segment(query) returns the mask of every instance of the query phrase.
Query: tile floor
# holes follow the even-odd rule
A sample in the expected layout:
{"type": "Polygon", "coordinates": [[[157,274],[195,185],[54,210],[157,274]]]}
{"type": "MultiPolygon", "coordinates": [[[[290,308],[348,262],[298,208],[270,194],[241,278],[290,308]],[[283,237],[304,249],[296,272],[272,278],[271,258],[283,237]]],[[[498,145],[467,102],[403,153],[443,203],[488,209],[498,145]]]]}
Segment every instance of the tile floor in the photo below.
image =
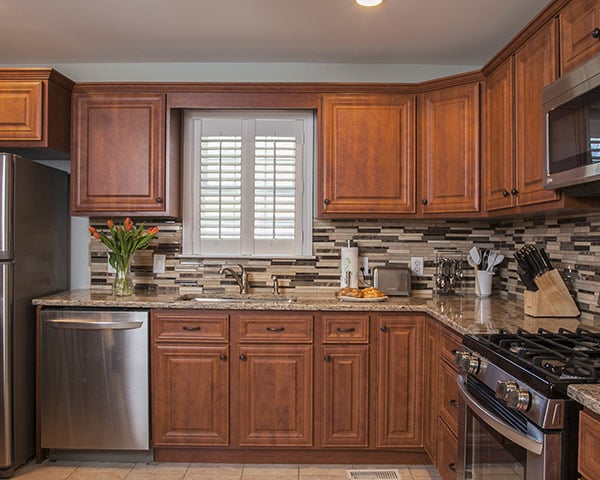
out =
{"type": "Polygon", "coordinates": [[[57,461],[38,464],[30,463],[17,470],[13,478],[21,480],[184,480],[347,480],[347,469],[397,469],[401,475],[402,480],[442,480],[434,466],[428,465],[324,465],[268,464],[208,464],[166,463],[128,463],[80,462],[57,461]]]}

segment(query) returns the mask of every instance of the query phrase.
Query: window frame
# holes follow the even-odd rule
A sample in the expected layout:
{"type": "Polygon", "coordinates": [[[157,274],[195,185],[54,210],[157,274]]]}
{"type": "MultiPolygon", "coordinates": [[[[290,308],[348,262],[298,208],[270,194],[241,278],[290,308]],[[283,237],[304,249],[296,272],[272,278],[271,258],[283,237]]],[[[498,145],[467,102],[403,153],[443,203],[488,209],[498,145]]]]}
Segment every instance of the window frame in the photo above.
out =
{"type": "MultiPolygon", "coordinates": [[[[263,110],[235,109],[186,109],[183,113],[183,123],[182,214],[182,257],[198,258],[312,258],[312,243],[314,184],[314,177],[316,153],[316,116],[314,110],[300,109],[275,109],[263,110]],[[201,143],[201,136],[199,128],[203,119],[228,119],[226,118],[251,120],[278,119],[285,120],[301,120],[304,124],[299,173],[301,177],[297,184],[302,190],[299,216],[301,238],[297,240],[294,252],[257,252],[254,246],[254,235],[252,235],[252,249],[237,253],[231,252],[207,253],[202,251],[202,243],[199,233],[200,222],[199,209],[199,188],[194,189],[194,183],[199,174],[198,162],[193,161],[201,143]]],[[[252,177],[249,181],[242,172],[242,184],[247,185],[254,182],[254,159],[250,168],[251,172],[252,177]]],[[[255,148],[254,140],[249,143],[246,138],[241,149],[255,148]]],[[[254,231],[254,222],[251,218],[252,227],[248,232],[242,228],[242,236],[254,231]]],[[[242,201],[247,201],[247,192],[242,192],[242,201]]],[[[248,128],[243,127],[244,135],[248,128]]],[[[254,200],[254,191],[250,197],[254,200]]]]}

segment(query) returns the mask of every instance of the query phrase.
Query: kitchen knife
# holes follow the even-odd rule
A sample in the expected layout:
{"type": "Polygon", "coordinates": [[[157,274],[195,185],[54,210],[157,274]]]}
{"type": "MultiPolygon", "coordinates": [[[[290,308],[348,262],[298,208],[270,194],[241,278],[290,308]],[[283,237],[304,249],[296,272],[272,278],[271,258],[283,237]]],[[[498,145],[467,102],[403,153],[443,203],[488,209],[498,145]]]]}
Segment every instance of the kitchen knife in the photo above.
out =
{"type": "Polygon", "coordinates": [[[517,273],[519,277],[525,286],[527,290],[532,291],[537,291],[538,289],[537,285],[536,285],[532,275],[527,271],[520,267],[517,269],[517,273]]]}
{"type": "Polygon", "coordinates": [[[523,246],[519,251],[515,252],[515,257],[521,260],[520,263],[524,271],[528,273],[532,278],[536,276],[537,272],[537,267],[530,256],[528,250],[527,246],[523,246]]]}
{"type": "Polygon", "coordinates": [[[548,255],[544,248],[540,249],[540,254],[542,257],[546,266],[548,271],[550,271],[554,269],[554,268],[548,255]]]}

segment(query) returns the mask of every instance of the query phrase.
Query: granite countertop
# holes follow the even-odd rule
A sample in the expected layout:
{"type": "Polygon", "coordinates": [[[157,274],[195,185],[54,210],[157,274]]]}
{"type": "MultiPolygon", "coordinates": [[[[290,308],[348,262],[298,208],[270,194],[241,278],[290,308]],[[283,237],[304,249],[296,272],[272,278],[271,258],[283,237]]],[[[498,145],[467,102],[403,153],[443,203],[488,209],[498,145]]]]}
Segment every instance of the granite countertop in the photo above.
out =
{"type": "MultiPolygon", "coordinates": [[[[461,334],[478,333],[495,333],[501,328],[512,332],[521,327],[531,332],[543,328],[554,331],[561,327],[573,330],[580,326],[600,333],[600,321],[582,321],[577,318],[536,318],[525,315],[523,311],[523,304],[496,297],[481,299],[472,295],[429,298],[405,297],[391,297],[381,302],[353,302],[339,301],[332,293],[323,295],[295,296],[293,303],[273,302],[271,297],[252,296],[253,302],[240,301],[213,303],[207,303],[184,299],[178,294],[152,293],[137,293],[129,297],[116,297],[109,293],[91,290],[73,290],[33,300],[33,304],[48,307],[141,308],[204,309],[298,311],[365,311],[388,312],[419,312],[428,314],[461,334]]],[[[600,415],[600,385],[571,385],[568,390],[569,396],[600,415]]]]}

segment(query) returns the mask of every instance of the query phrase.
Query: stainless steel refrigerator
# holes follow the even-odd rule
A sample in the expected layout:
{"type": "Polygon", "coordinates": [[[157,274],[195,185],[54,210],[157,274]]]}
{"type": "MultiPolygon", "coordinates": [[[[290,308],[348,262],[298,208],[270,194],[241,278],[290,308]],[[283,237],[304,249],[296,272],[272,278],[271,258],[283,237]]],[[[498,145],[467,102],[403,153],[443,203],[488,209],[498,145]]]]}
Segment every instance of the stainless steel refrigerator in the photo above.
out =
{"type": "Polygon", "coordinates": [[[32,457],[35,451],[35,360],[36,338],[35,310],[31,303],[32,298],[68,289],[69,263],[69,234],[68,177],[66,173],[25,159],[15,155],[0,153],[0,390],[0,478],[10,477],[15,469],[32,457]]]}

